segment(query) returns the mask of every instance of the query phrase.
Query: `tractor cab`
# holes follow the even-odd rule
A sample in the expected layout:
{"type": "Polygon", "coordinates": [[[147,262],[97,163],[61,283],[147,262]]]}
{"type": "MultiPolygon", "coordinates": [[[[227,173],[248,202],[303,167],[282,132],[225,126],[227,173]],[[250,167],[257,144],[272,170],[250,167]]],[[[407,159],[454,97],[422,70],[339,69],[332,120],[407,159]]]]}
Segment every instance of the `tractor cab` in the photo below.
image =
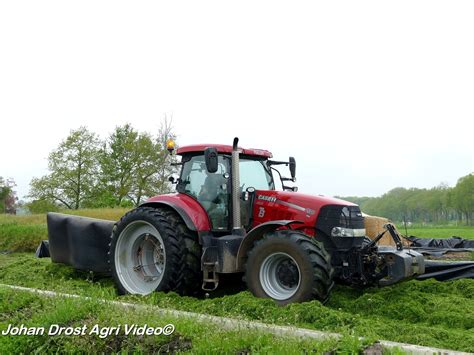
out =
{"type": "MultiPolygon", "coordinates": [[[[232,196],[233,182],[232,155],[233,147],[229,145],[204,144],[181,147],[175,152],[181,156],[181,169],[176,188],[177,192],[185,194],[197,200],[208,214],[212,231],[216,233],[227,233],[233,229],[232,220],[232,196]]],[[[240,218],[243,229],[250,230],[252,222],[252,206],[256,190],[269,191],[275,191],[275,184],[271,170],[272,155],[268,150],[248,149],[239,148],[240,152],[238,163],[239,182],[238,193],[240,200],[240,218]]]]}

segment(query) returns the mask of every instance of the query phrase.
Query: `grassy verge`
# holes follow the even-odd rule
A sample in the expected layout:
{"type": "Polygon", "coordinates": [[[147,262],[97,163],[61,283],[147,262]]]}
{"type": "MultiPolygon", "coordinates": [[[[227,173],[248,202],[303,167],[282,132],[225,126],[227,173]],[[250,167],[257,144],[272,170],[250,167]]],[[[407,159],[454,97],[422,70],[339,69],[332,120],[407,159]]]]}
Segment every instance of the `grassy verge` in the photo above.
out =
{"type": "Polygon", "coordinates": [[[137,353],[180,353],[275,353],[288,354],[306,352],[314,352],[321,353],[330,352],[357,353],[363,349],[364,344],[355,338],[347,336],[339,340],[329,339],[323,341],[305,340],[293,338],[283,338],[250,330],[226,331],[215,326],[184,319],[173,319],[142,310],[125,309],[115,305],[106,305],[93,300],[89,301],[59,298],[48,298],[28,293],[0,288],[0,332],[6,330],[8,326],[43,327],[45,335],[0,336],[0,353],[18,353],[71,352],[102,353],[132,352],[137,353]],[[153,335],[125,334],[125,325],[130,326],[134,324],[138,326],[161,327],[171,324],[176,327],[172,335],[153,335]],[[47,335],[51,325],[79,328],[83,335],[47,335]],[[119,327],[118,334],[106,336],[107,331],[106,327],[119,327]],[[95,333],[90,334],[95,325],[99,325],[99,334],[95,333]]]}
{"type": "MultiPolygon", "coordinates": [[[[46,214],[42,214],[19,216],[0,214],[0,251],[21,252],[31,252],[35,251],[41,241],[47,238],[46,214]]],[[[114,209],[86,209],[73,211],[71,210],[60,211],[63,213],[89,217],[117,221],[128,209],[118,208],[114,209]]]]}
{"type": "MultiPolygon", "coordinates": [[[[281,307],[277,306],[269,300],[255,298],[248,291],[203,299],[179,296],[173,293],[155,293],[146,297],[128,296],[119,298],[125,301],[157,305],[161,307],[177,309],[215,315],[232,317],[284,325],[294,325],[306,328],[338,332],[343,334],[368,337],[372,339],[382,339],[450,349],[474,352],[474,280],[461,280],[443,283],[430,280],[428,281],[410,281],[384,288],[373,288],[363,291],[340,286],[336,287],[328,304],[324,306],[315,301],[281,307]]],[[[76,271],[66,266],[51,264],[49,259],[36,259],[30,255],[0,255],[0,282],[5,283],[113,299],[117,298],[111,280],[93,274],[76,271]]]]}

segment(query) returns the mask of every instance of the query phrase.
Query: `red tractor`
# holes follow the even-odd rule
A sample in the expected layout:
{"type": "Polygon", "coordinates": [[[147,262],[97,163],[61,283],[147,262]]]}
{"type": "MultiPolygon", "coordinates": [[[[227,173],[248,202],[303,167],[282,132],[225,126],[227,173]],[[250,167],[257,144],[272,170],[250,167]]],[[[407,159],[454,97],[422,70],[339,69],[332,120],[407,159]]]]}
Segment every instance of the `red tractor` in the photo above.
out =
{"type": "Polygon", "coordinates": [[[295,182],[296,163],[293,158],[283,162],[271,160],[272,154],[265,150],[239,148],[236,137],[232,146],[209,144],[180,147],[175,153],[181,156],[179,179],[169,178],[176,187],[176,193],[154,197],[125,215],[116,223],[55,214],[48,214],[49,250],[53,261],[68,263],[77,268],[111,272],[120,293],[147,294],[156,291],[175,291],[181,294],[195,294],[201,290],[211,291],[218,288],[220,274],[242,273],[250,292],[259,297],[269,297],[281,304],[317,299],[323,302],[327,300],[335,281],[354,286],[387,285],[424,273],[424,260],[421,254],[403,248],[396,230],[390,225],[385,226],[396,242],[397,248],[376,247],[378,237],[372,241],[365,236],[364,220],[358,205],[338,199],[296,193],[296,187],[288,187],[287,182],[295,182]],[[277,164],[289,166],[291,178],[284,178],[276,168],[277,164]],[[280,177],[284,191],[276,191],[273,175],[280,177]]]}

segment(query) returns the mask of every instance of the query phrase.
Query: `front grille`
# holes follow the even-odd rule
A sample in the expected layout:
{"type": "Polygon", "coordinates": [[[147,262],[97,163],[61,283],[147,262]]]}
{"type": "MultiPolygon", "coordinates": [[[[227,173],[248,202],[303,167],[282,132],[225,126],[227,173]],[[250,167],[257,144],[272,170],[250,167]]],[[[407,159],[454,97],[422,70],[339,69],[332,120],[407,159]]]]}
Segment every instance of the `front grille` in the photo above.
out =
{"type": "Polygon", "coordinates": [[[354,229],[361,229],[365,228],[364,223],[364,219],[358,206],[327,205],[327,206],[322,207],[318,216],[316,223],[316,228],[320,230],[330,237],[331,231],[333,227],[340,227],[354,229]]]}

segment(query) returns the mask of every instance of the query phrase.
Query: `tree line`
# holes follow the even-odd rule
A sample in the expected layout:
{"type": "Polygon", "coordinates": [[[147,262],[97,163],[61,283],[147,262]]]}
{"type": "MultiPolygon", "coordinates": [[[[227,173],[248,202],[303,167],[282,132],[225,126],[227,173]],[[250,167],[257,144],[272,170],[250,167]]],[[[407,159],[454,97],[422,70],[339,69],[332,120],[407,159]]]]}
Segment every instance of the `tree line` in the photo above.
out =
{"type": "Polygon", "coordinates": [[[170,156],[166,148],[167,140],[176,138],[170,123],[166,119],[155,136],[147,132],[139,132],[129,124],[119,126],[105,139],[100,139],[98,135],[84,127],[72,130],[67,138],[60,143],[57,148],[50,153],[48,159],[48,174],[38,178],[33,178],[30,184],[30,191],[28,196],[32,201],[26,205],[32,213],[58,209],[69,209],[111,207],[121,206],[126,207],[137,206],[147,198],[159,194],[171,192],[171,187],[167,178],[174,172],[174,167],[170,165],[175,158],[170,156]]]}
{"type": "Polygon", "coordinates": [[[438,186],[430,189],[406,188],[399,187],[391,190],[385,194],[379,197],[360,197],[350,196],[341,198],[358,204],[365,213],[373,215],[383,216],[395,221],[423,222],[434,223],[445,223],[454,221],[470,225],[474,225],[474,172],[459,179],[455,187],[450,187],[444,184],[438,186]]]}

